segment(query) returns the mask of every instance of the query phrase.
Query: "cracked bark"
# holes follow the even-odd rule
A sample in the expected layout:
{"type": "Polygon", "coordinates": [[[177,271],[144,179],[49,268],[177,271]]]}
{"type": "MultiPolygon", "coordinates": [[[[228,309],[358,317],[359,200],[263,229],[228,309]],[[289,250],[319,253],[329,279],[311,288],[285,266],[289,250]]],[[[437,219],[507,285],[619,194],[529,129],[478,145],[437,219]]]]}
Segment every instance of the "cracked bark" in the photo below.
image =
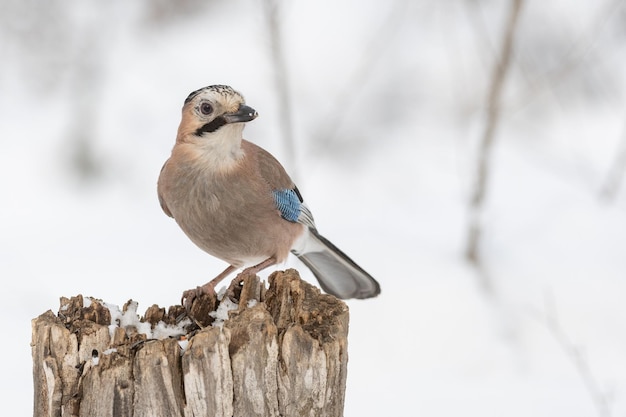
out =
{"type": "MultiPolygon", "coordinates": [[[[300,280],[297,270],[275,272],[269,279],[270,286],[267,290],[257,277],[247,277],[236,295],[239,307],[231,312],[223,327],[207,326],[199,329],[196,323],[209,323],[210,317],[201,317],[188,327],[188,346],[183,350],[176,339],[150,340],[133,328],[109,328],[111,318],[107,308],[97,301],[85,303],[82,295],[62,300],[58,315],[49,310],[32,321],[32,347],[34,390],[34,416],[103,416],[182,416],[342,416],[347,372],[348,307],[343,302],[300,280]]],[[[181,306],[173,306],[167,311],[152,305],[141,320],[153,324],[161,321],[172,323],[181,317],[181,306]]]]}

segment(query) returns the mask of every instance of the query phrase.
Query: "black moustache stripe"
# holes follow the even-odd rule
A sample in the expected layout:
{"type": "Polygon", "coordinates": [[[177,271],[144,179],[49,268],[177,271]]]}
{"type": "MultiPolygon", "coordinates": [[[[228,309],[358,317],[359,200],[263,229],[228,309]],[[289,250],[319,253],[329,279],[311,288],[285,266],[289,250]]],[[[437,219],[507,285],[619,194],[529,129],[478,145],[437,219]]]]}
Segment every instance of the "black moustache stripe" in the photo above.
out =
{"type": "Polygon", "coordinates": [[[209,133],[213,132],[217,130],[224,125],[228,123],[227,122],[222,116],[217,117],[217,118],[210,122],[205,124],[199,128],[195,131],[195,135],[200,136],[204,133],[209,133]]]}

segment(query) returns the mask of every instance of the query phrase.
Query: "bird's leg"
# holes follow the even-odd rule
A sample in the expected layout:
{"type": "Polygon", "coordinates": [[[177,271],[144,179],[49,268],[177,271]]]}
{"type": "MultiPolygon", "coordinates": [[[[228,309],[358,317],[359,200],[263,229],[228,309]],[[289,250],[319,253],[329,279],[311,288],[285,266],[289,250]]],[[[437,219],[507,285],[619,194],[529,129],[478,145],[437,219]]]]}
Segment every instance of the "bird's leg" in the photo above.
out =
{"type": "Polygon", "coordinates": [[[229,265],[226,269],[213,279],[207,283],[194,289],[187,290],[183,292],[181,299],[181,304],[189,311],[193,303],[194,299],[203,294],[215,294],[215,289],[216,285],[224,279],[236,269],[236,267],[229,265]]]}
{"type": "Polygon", "coordinates": [[[231,300],[236,301],[235,292],[235,288],[239,286],[244,279],[249,276],[253,276],[259,274],[257,273],[268,267],[276,264],[277,262],[276,258],[271,257],[256,265],[247,268],[237,275],[235,279],[231,283],[226,293],[226,294],[231,300]]]}
{"type": "Polygon", "coordinates": [[[247,268],[242,271],[240,275],[255,275],[257,274],[264,269],[268,267],[276,264],[277,262],[276,258],[272,256],[273,257],[271,257],[256,265],[247,268]]]}

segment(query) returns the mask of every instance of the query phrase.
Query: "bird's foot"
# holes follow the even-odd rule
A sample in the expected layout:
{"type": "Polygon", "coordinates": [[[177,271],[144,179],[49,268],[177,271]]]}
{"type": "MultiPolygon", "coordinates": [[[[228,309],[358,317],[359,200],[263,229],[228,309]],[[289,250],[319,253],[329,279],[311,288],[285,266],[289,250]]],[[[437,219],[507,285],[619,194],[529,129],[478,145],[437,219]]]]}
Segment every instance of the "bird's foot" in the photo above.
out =
{"type": "MultiPolygon", "coordinates": [[[[214,310],[217,305],[217,295],[215,291],[216,285],[237,268],[233,267],[235,266],[229,265],[225,270],[216,277],[207,283],[194,289],[191,289],[183,292],[181,299],[181,303],[189,314],[190,316],[194,305],[202,304],[203,306],[210,305],[214,310]],[[201,299],[206,302],[199,303],[201,299]]],[[[201,308],[200,310],[205,310],[205,308],[201,308]]]]}
{"type": "Polygon", "coordinates": [[[212,319],[209,315],[210,312],[215,310],[218,304],[217,295],[215,291],[213,283],[209,283],[196,288],[184,291],[181,298],[181,303],[184,307],[188,317],[201,328],[208,326],[211,323],[212,319]]]}
{"type": "Polygon", "coordinates": [[[256,276],[259,272],[267,267],[275,264],[277,260],[273,257],[271,257],[256,265],[246,268],[235,277],[231,282],[229,286],[225,295],[229,297],[232,301],[237,303],[241,296],[242,286],[245,279],[252,276],[252,277],[256,276]]]}
{"type": "Polygon", "coordinates": [[[194,289],[191,289],[184,291],[181,297],[181,303],[185,308],[189,312],[195,300],[208,296],[212,298],[217,298],[214,286],[210,281],[209,283],[199,286],[194,289]]]}

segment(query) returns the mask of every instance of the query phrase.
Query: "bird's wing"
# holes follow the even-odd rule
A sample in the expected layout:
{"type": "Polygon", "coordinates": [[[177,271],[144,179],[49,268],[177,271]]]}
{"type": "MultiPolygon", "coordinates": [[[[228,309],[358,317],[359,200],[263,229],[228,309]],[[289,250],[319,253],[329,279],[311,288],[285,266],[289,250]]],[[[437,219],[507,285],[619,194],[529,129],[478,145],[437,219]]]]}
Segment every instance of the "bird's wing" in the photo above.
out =
{"type": "Polygon", "coordinates": [[[311,212],[304,202],[298,189],[295,187],[291,189],[272,190],[275,204],[281,214],[282,218],[291,222],[301,223],[310,228],[315,229],[314,219],[311,212]]]}
{"type": "MultiPolygon", "coordinates": [[[[160,188],[160,181],[159,181],[157,189],[159,202],[162,209],[166,215],[173,218],[173,216],[168,207],[163,197],[162,196],[160,188]]],[[[162,175],[163,171],[169,160],[164,163],[164,164],[160,172],[160,175],[162,175]]]]}
{"type": "Polygon", "coordinates": [[[244,151],[249,152],[254,156],[257,162],[260,175],[268,184],[272,192],[275,204],[283,219],[292,222],[302,223],[308,227],[315,229],[313,217],[311,212],[304,202],[302,195],[279,161],[268,152],[262,148],[250,142],[243,140],[242,144],[244,151]]]}

